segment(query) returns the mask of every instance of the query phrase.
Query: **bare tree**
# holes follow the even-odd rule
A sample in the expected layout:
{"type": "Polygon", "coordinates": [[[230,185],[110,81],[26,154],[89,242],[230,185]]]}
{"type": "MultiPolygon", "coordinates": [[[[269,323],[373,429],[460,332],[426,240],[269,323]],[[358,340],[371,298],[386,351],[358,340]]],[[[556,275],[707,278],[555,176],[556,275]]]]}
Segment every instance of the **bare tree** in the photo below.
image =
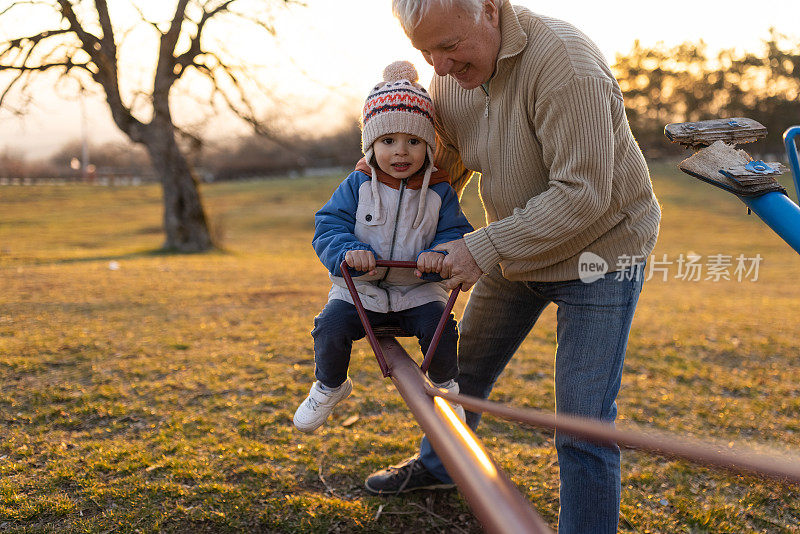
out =
{"type": "Polygon", "coordinates": [[[0,19],[26,14],[41,18],[42,11],[52,11],[53,26],[0,43],[0,92],[0,107],[8,103],[10,93],[28,96],[21,101],[30,101],[32,80],[47,71],[56,71],[63,77],[77,80],[81,87],[92,86],[101,88],[116,126],[134,142],[144,145],[163,188],[165,249],[186,252],[204,251],[213,247],[196,179],[179,140],[194,137],[176,126],[170,100],[176,82],[188,72],[198,73],[211,83],[209,104],[225,106],[262,135],[270,133],[260,120],[248,88],[252,89],[245,69],[233,63],[220,44],[205,38],[210,24],[225,21],[236,24],[250,24],[261,31],[274,36],[270,6],[287,6],[296,0],[175,0],[174,14],[169,21],[149,21],[135,0],[128,0],[140,15],[140,23],[148,26],[158,40],[152,86],[125,92],[121,88],[120,49],[128,31],[113,24],[108,0],[17,0],[0,3],[0,19]]]}

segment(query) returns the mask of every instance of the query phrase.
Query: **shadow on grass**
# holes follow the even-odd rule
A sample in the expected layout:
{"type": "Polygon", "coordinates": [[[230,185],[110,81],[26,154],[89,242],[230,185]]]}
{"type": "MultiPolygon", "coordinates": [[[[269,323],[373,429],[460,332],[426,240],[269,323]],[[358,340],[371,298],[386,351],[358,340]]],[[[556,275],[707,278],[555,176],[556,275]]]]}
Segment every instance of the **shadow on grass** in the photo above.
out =
{"type": "Polygon", "coordinates": [[[235,255],[235,253],[223,247],[218,247],[205,251],[196,251],[184,252],[173,249],[167,249],[163,248],[155,249],[148,249],[122,254],[116,254],[98,255],[74,258],[55,258],[51,260],[43,260],[36,262],[43,265],[63,265],[81,263],[112,261],[129,260],[133,259],[167,257],[202,256],[202,255],[213,256],[222,256],[235,255]]]}

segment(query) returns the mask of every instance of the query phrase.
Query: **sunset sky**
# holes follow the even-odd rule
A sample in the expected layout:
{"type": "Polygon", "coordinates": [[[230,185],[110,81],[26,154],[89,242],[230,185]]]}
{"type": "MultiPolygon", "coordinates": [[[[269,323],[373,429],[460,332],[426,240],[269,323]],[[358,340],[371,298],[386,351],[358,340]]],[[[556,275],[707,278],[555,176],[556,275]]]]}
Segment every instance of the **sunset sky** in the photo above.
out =
{"type": "MultiPolygon", "coordinates": [[[[273,43],[263,34],[253,34],[233,26],[218,30],[231,50],[238,50],[244,62],[269,68],[271,88],[284,99],[282,106],[300,110],[314,109],[314,113],[299,113],[302,127],[323,131],[358,114],[364,96],[379,79],[384,66],[395,59],[409,59],[418,67],[422,84],[427,84],[433,72],[407,41],[398,23],[391,15],[391,0],[305,0],[306,6],[275,10],[278,37],[273,43]]],[[[567,20],[577,26],[595,41],[612,64],[616,53],[626,53],[638,38],[646,47],[661,41],[668,45],[703,39],[712,51],[725,48],[756,51],[771,26],[796,39],[800,38],[800,2],[792,0],[763,0],[759,2],[719,1],[655,3],[627,0],[608,2],[581,0],[518,0],[513,3],[527,6],[535,12],[567,20]]],[[[0,110],[0,149],[21,150],[30,157],[44,157],[59,149],[62,144],[81,135],[81,108],[76,102],[53,96],[52,82],[37,85],[34,107],[23,121],[0,110]]],[[[90,142],[97,143],[122,138],[111,123],[108,111],[95,100],[86,103],[90,142]]],[[[21,35],[21,28],[35,28],[35,20],[19,9],[16,20],[0,20],[0,41],[21,35]]],[[[174,2],[162,0],[134,0],[149,17],[167,19],[174,2]]],[[[136,13],[129,7],[132,0],[111,0],[115,23],[129,21],[136,13]]],[[[128,61],[146,63],[148,47],[146,36],[144,32],[134,46],[129,46],[128,61]]],[[[1,0],[0,12],[11,2],[1,0]]],[[[227,130],[231,136],[240,130],[227,130]]]]}

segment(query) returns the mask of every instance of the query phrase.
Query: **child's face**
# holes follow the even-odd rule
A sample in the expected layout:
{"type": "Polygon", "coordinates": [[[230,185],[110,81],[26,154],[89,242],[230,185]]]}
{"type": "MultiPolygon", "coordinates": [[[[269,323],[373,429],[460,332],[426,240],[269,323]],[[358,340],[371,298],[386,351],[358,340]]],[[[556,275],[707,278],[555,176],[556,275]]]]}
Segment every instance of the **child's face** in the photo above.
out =
{"type": "Polygon", "coordinates": [[[415,136],[403,133],[394,133],[379,137],[373,144],[375,158],[380,169],[397,179],[404,179],[411,176],[421,169],[425,161],[427,150],[426,142],[415,136]]]}

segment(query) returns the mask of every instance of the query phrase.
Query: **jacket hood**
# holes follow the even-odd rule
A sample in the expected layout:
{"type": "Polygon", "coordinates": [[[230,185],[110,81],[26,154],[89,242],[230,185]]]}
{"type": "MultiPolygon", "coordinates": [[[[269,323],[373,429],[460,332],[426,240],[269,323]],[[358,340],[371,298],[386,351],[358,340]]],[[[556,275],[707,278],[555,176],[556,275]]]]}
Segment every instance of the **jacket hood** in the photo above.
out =
{"type": "MultiPolygon", "coordinates": [[[[395,189],[399,189],[401,181],[393,177],[376,166],[374,170],[379,181],[395,189]]],[[[407,179],[406,187],[410,189],[419,189],[422,187],[425,171],[424,167],[407,179]]],[[[447,172],[442,169],[438,169],[435,165],[431,174],[429,185],[445,182],[450,183],[450,178],[447,172]]],[[[354,170],[362,172],[368,176],[372,176],[373,168],[367,163],[366,158],[362,157],[357,163],[354,170]]]]}

